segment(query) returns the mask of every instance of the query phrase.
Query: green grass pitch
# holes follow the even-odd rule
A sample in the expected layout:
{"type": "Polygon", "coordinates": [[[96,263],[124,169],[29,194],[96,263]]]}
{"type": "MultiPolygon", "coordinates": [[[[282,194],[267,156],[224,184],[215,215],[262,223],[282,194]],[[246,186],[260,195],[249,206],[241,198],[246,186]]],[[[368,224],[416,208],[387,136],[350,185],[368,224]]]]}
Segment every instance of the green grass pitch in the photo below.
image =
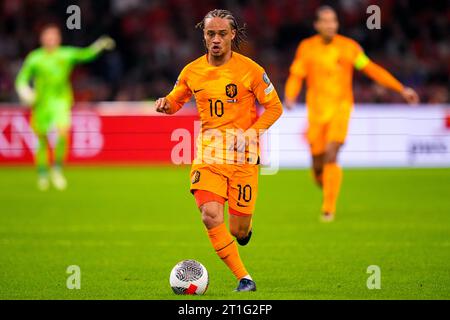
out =
{"type": "Polygon", "coordinates": [[[64,193],[53,190],[43,193],[36,190],[34,169],[28,167],[0,168],[0,299],[450,299],[450,169],[388,169],[378,170],[346,169],[336,222],[329,224],[319,223],[321,194],[313,183],[308,170],[283,170],[272,176],[261,176],[254,226],[254,235],[248,246],[239,248],[241,255],[259,290],[254,293],[234,293],[237,282],[211,247],[193,199],[189,192],[189,168],[163,167],[68,167],[69,188],[64,193]],[[170,270],[178,261],[189,258],[198,260],[207,266],[211,283],[205,296],[198,297],[175,296],[168,283],[170,270]],[[81,267],[81,290],[66,289],[67,268],[70,264],[81,267]],[[369,290],[366,285],[368,265],[378,265],[381,269],[381,290],[369,290]]]}

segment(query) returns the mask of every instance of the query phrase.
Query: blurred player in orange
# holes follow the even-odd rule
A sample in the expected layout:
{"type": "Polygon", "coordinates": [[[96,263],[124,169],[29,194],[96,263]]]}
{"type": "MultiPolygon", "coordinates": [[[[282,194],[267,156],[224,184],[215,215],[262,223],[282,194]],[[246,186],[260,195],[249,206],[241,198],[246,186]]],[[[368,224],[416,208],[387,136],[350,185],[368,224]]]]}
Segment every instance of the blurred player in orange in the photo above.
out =
{"type": "Polygon", "coordinates": [[[354,68],[361,71],[380,84],[399,93],[409,103],[417,103],[419,99],[417,93],[413,89],[405,87],[387,71],[370,60],[359,45],[353,40],[338,34],[338,22],[336,12],[330,6],[323,6],[317,9],[314,27],[318,34],[304,40],[299,44],[295,58],[290,68],[290,74],[285,86],[285,106],[289,109],[293,108],[302,86],[302,80],[306,79],[307,88],[306,99],[309,126],[307,136],[312,156],[312,167],[315,180],[323,191],[322,221],[332,221],[335,216],[337,199],[339,194],[342,178],[342,170],[337,163],[338,153],[346,138],[349,120],[353,106],[352,77],[354,68]]]}
{"type": "Polygon", "coordinates": [[[207,53],[189,64],[182,70],[173,90],[165,97],[156,100],[156,111],[171,114],[177,112],[194,95],[201,122],[201,130],[197,142],[197,155],[192,166],[190,189],[202,214],[202,219],[213,247],[218,255],[238,279],[239,283],[236,291],[256,291],[256,286],[241,260],[233,235],[239,244],[246,245],[252,234],[252,216],[258,191],[259,135],[269,128],[282,114],[282,105],[273,85],[262,67],[250,59],[234,51],[243,39],[244,31],[229,11],[217,9],[209,12],[197,26],[202,30],[207,53]],[[224,222],[224,202],[228,200],[230,233],[224,222]],[[261,116],[257,117],[255,102],[257,100],[265,109],[261,116]]]}

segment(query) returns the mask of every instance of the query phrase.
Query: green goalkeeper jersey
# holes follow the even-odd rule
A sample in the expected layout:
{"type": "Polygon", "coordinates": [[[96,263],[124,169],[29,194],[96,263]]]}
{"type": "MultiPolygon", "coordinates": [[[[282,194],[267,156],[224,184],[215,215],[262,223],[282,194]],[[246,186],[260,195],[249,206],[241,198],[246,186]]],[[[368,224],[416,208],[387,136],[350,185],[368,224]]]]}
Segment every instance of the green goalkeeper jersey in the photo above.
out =
{"type": "Polygon", "coordinates": [[[69,111],[73,103],[73,95],[70,80],[70,75],[73,68],[77,63],[82,63],[90,61],[97,57],[99,51],[92,47],[81,48],[66,46],[62,46],[50,52],[42,48],[37,49],[31,52],[27,57],[16,79],[16,88],[33,83],[36,98],[33,107],[33,111],[38,112],[42,111],[51,112],[56,109],[69,111]]]}

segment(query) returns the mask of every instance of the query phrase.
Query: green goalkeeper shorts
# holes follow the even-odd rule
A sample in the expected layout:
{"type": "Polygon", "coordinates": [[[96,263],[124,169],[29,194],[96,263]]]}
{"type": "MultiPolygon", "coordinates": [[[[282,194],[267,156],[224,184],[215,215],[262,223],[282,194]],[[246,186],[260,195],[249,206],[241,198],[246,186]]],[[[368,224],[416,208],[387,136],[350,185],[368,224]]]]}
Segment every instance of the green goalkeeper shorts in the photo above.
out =
{"type": "Polygon", "coordinates": [[[70,105],[64,102],[57,105],[56,104],[50,107],[37,106],[32,110],[31,114],[31,118],[30,122],[32,127],[37,134],[46,134],[53,129],[62,130],[69,130],[71,123],[71,114],[70,105]]]}

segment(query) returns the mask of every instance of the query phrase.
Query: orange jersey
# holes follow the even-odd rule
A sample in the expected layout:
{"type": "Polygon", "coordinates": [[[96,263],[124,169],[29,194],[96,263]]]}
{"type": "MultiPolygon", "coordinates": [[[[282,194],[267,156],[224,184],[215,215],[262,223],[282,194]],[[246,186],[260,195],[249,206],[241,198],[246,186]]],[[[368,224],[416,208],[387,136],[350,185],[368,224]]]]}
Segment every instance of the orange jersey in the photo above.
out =
{"type": "MultiPolygon", "coordinates": [[[[353,101],[352,83],[353,69],[361,56],[365,56],[362,49],[354,40],[337,34],[330,43],[326,45],[318,34],[302,41],[298,47],[295,58],[290,68],[290,75],[301,79],[306,78],[307,89],[306,100],[310,120],[314,120],[318,122],[325,122],[330,120],[335,112],[339,111],[339,108],[351,108],[353,101]]],[[[286,93],[287,98],[295,99],[297,97],[299,88],[291,87],[286,86],[286,93]]]]}
{"type": "Polygon", "coordinates": [[[217,161],[223,161],[228,158],[227,154],[230,146],[228,142],[234,141],[236,134],[232,129],[245,131],[249,129],[262,130],[268,129],[278,118],[282,112],[282,105],[274,87],[263,68],[250,59],[234,51],[229,61],[223,65],[217,67],[209,64],[205,55],[188,64],[181,72],[173,90],[166,97],[171,106],[170,114],[176,112],[194,95],[201,122],[201,133],[197,141],[197,159],[217,161]],[[264,113],[258,118],[255,105],[256,99],[265,109],[264,113]],[[204,152],[212,146],[219,151],[206,155],[198,152],[204,152]],[[209,138],[217,133],[221,134],[224,139],[209,138]]]}

